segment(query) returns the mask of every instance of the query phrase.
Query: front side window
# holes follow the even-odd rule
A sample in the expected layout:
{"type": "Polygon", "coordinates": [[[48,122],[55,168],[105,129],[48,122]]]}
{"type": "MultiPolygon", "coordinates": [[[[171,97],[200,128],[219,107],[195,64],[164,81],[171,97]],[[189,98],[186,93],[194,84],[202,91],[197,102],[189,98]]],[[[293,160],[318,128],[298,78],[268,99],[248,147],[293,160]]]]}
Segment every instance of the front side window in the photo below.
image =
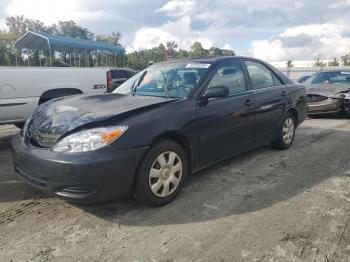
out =
{"type": "Polygon", "coordinates": [[[246,85],[243,71],[242,66],[239,60],[234,60],[236,61],[232,61],[225,63],[218,68],[215,74],[211,80],[208,86],[208,88],[210,88],[220,86],[224,86],[228,87],[229,91],[229,94],[232,94],[241,92],[246,91],[246,85]]]}
{"type": "Polygon", "coordinates": [[[252,83],[253,89],[258,89],[275,86],[275,85],[279,85],[282,83],[276,78],[278,77],[275,77],[279,82],[275,84],[274,79],[274,77],[271,71],[266,67],[260,63],[251,61],[245,61],[245,64],[250,77],[252,83]]]}
{"type": "Polygon", "coordinates": [[[168,64],[161,64],[152,66],[140,72],[132,77],[116,89],[113,93],[130,94],[148,96],[154,96],[176,98],[180,98],[187,97],[190,92],[195,88],[197,84],[204,76],[207,70],[210,66],[210,64],[200,63],[170,63],[168,64]]]}

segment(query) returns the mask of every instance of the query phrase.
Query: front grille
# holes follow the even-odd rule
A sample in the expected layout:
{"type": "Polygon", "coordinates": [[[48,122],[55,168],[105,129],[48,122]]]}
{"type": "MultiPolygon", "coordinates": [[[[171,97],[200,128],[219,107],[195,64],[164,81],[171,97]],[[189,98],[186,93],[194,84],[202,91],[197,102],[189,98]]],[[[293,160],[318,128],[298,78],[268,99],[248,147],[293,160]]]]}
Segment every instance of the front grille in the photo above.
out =
{"type": "Polygon", "coordinates": [[[307,103],[309,103],[320,102],[328,99],[329,98],[321,95],[312,94],[308,94],[307,97],[307,103]]]}

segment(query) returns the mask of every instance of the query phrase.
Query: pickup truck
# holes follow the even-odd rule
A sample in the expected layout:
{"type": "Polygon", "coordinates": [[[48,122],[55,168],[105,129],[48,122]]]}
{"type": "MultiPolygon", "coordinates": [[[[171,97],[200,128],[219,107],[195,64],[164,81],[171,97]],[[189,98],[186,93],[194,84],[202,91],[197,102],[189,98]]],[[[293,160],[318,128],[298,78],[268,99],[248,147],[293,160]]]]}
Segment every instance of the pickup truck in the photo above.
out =
{"type": "Polygon", "coordinates": [[[59,97],[80,94],[101,94],[106,92],[111,89],[113,84],[112,73],[113,69],[107,68],[65,68],[61,67],[53,68],[8,67],[7,67],[0,67],[0,124],[14,124],[20,128],[27,118],[33,113],[37,106],[51,99],[59,97]]]}

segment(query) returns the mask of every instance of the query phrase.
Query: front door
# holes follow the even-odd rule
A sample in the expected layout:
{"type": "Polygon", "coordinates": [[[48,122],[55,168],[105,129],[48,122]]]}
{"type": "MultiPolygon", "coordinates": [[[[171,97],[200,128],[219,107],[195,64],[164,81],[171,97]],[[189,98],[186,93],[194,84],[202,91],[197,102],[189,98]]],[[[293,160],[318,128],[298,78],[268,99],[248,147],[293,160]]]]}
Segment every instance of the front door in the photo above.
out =
{"type": "Polygon", "coordinates": [[[199,98],[197,106],[198,126],[198,132],[200,151],[199,161],[201,167],[207,166],[214,162],[227,158],[238,152],[243,151],[246,146],[252,141],[252,128],[254,115],[252,113],[254,105],[252,91],[247,90],[246,80],[243,71],[241,61],[237,59],[219,65],[214,75],[208,85],[206,89],[218,86],[227,86],[229,90],[229,96],[221,98],[208,99],[207,103],[202,103],[199,98]]]}

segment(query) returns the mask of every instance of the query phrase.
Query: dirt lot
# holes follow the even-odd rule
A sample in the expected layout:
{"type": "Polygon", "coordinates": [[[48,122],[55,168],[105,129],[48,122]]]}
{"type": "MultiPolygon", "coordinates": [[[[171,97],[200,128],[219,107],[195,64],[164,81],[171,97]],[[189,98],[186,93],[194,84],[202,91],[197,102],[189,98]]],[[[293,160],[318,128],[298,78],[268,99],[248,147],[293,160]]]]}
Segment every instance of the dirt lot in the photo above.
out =
{"type": "Polygon", "coordinates": [[[11,126],[0,126],[0,261],[53,261],[57,260],[96,261],[100,260],[107,261],[350,261],[350,120],[321,118],[306,121],[298,131],[294,146],[286,151],[275,151],[266,146],[229,160],[191,176],[179,199],[167,206],[155,209],[143,207],[132,200],[121,200],[101,205],[88,206],[74,206],[56,198],[48,197],[31,189],[16,178],[12,169],[12,158],[9,144],[10,136],[19,131],[11,126]]]}

